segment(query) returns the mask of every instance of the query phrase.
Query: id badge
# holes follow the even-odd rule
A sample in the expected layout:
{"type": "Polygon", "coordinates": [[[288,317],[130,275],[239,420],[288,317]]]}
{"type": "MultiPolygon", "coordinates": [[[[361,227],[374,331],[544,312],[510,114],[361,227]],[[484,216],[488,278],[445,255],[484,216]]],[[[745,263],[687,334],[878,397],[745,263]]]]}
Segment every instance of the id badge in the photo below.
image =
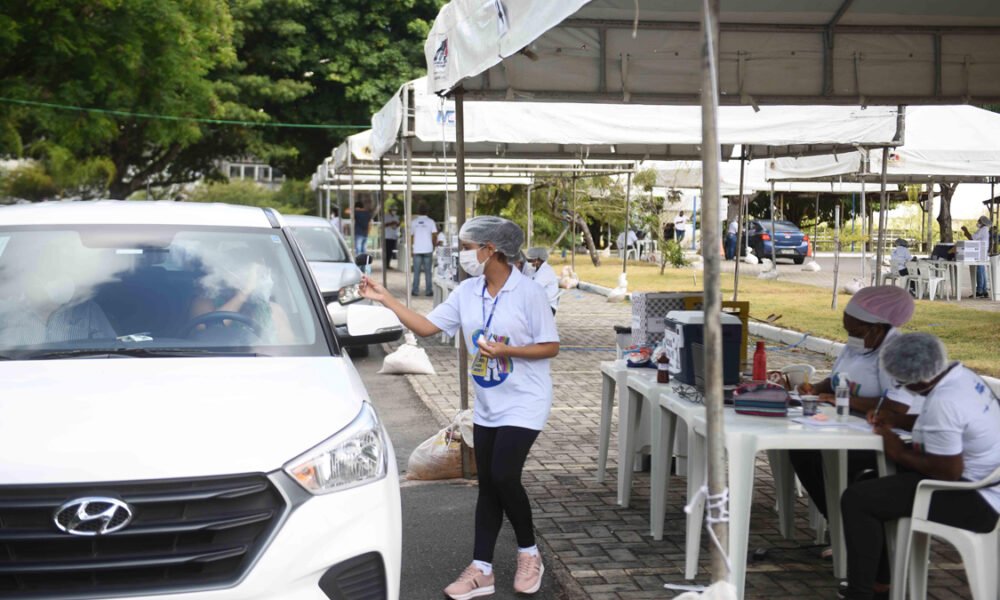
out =
{"type": "Polygon", "coordinates": [[[470,367],[470,375],[481,377],[486,377],[487,373],[488,359],[481,353],[483,352],[477,350],[477,352],[470,367]]]}

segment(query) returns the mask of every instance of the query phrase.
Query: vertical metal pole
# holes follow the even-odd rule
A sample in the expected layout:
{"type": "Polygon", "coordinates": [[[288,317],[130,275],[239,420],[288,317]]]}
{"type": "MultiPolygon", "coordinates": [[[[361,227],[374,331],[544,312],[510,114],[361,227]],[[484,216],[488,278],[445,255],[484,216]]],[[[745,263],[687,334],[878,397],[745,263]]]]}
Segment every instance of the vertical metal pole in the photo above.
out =
{"type": "MultiPolygon", "coordinates": [[[[571,234],[570,245],[571,267],[572,270],[575,274],[575,256],[577,229],[576,230],[577,220],[577,211],[576,186],[577,178],[575,172],[572,178],[571,222],[571,234]]],[[[626,234],[626,247],[627,245],[627,232],[626,234]]],[[[627,225],[627,214],[626,216],[626,227],[627,225]]]]}
{"type": "Polygon", "coordinates": [[[357,232],[355,216],[355,205],[354,182],[354,170],[352,165],[349,175],[349,193],[348,200],[351,213],[351,229],[352,233],[351,237],[353,246],[352,251],[357,248],[357,232]]]}
{"type": "MultiPolygon", "coordinates": [[[[707,429],[708,488],[710,497],[715,498],[723,495],[727,488],[727,476],[724,440],[722,358],[721,297],[720,275],[721,264],[717,249],[720,238],[719,205],[720,201],[720,166],[721,158],[717,127],[718,103],[718,57],[716,45],[720,0],[703,0],[703,14],[701,27],[703,36],[701,97],[703,185],[703,205],[704,217],[702,250],[704,261],[704,342],[705,394],[707,429]]],[[[724,552],[713,545],[711,549],[711,578],[714,582],[728,580],[728,568],[724,552]]],[[[729,548],[728,522],[716,522],[711,526],[723,549],[729,548]]]]}
{"type": "Polygon", "coordinates": [[[834,222],[835,226],[834,235],[834,267],[833,294],[831,306],[832,309],[837,309],[838,303],[839,274],[840,252],[840,201],[838,197],[835,204],[835,211],[834,222]]]}
{"type": "Polygon", "coordinates": [[[862,164],[861,197],[860,210],[862,217],[862,246],[861,251],[862,255],[861,268],[861,281],[866,281],[867,246],[869,242],[869,238],[870,232],[868,228],[866,199],[865,178],[867,174],[866,161],[867,152],[862,154],[862,164]]]}
{"type": "Polygon", "coordinates": [[[411,277],[418,275],[413,272],[412,231],[411,225],[412,205],[412,137],[405,137],[403,147],[405,158],[406,180],[406,187],[404,195],[404,220],[406,233],[405,248],[406,265],[405,272],[405,299],[406,307],[410,307],[412,293],[411,282],[411,277]]]}
{"type": "Polygon", "coordinates": [[[527,189],[527,247],[532,248],[533,232],[533,216],[531,194],[533,182],[528,184],[527,189]]]}
{"type": "Polygon", "coordinates": [[[325,218],[329,219],[331,214],[330,195],[330,190],[328,186],[324,189],[325,195],[325,218]]]}
{"type": "MultiPolygon", "coordinates": [[[[744,185],[746,154],[741,144],[740,161],[739,203],[737,219],[738,223],[734,271],[734,286],[733,301],[738,301],[739,281],[741,256],[745,246],[743,241],[744,229],[744,218],[746,210],[744,196],[744,185]]],[[[703,250],[705,245],[704,236],[703,234],[703,250]]],[[[703,206],[705,201],[703,196],[703,206]]]]}
{"type": "MultiPolygon", "coordinates": [[[[382,225],[382,233],[381,237],[382,243],[382,283],[383,287],[387,287],[387,277],[388,265],[390,261],[387,239],[385,233],[386,228],[385,225],[386,201],[384,189],[385,174],[384,163],[384,157],[379,157],[379,195],[381,208],[380,211],[380,221],[382,225]]],[[[398,228],[397,225],[397,247],[399,243],[398,228]]]]}
{"type": "MultiPolygon", "coordinates": [[[[466,213],[465,151],[464,130],[464,93],[462,89],[458,89],[455,93],[456,145],[456,164],[458,208],[457,223],[459,231],[464,224],[466,213]]],[[[469,395],[468,351],[466,345],[465,331],[459,335],[459,367],[460,409],[464,410],[469,408],[468,393],[469,395]]],[[[473,456],[466,440],[462,442],[462,458],[463,478],[472,479],[471,469],[473,461],[473,456]]],[[[459,269],[459,281],[464,280],[466,275],[463,269],[459,269]]]]}
{"type": "Polygon", "coordinates": [[[934,205],[933,201],[934,193],[934,185],[932,182],[928,187],[927,211],[925,231],[925,251],[928,255],[932,252],[933,246],[933,213],[934,205]]]}
{"type": "Polygon", "coordinates": [[[772,269],[777,273],[776,252],[776,234],[774,202],[774,183],[773,179],[770,183],[770,192],[769,196],[771,229],[771,255],[772,269]]]}
{"type": "Polygon", "coordinates": [[[814,262],[818,262],[817,250],[818,236],[819,207],[820,193],[817,193],[815,200],[815,210],[814,233],[812,244],[813,244],[812,253],[814,262]]]}
{"type": "Polygon", "coordinates": [[[698,213],[698,196],[694,194],[693,203],[692,217],[691,244],[691,249],[694,250],[696,249],[695,237],[696,235],[698,219],[697,217],[698,213]]]}
{"type": "Polygon", "coordinates": [[[622,271],[623,275],[627,273],[627,252],[629,247],[629,243],[630,211],[630,197],[632,172],[630,171],[627,175],[626,197],[625,208],[625,251],[623,254],[622,271]]]}
{"type": "Polygon", "coordinates": [[[881,285],[882,281],[882,264],[884,252],[884,245],[887,214],[887,194],[886,185],[888,154],[888,148],[882,148],[882,155],[881,176],[880,185],[881,189],[879,217],[878,246],[876,253],[876,264],[874,276],[874,281],[875,285],[881,285]]]}

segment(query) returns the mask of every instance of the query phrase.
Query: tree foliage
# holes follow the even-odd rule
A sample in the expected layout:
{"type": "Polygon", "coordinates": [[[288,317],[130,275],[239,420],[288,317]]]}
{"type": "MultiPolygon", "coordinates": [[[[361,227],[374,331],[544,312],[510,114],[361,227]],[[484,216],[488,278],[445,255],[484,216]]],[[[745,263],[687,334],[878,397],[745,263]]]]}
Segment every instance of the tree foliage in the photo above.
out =
{"type": "Polygon", "coordinates": [[[105,193],[121,199],[150,184],[164,187],[201,178],[224,179],[215,169],[217,159],[251,156],[277,166],[293,177],[305,177],[350,130],[272,128],[200,123],[183,118],[225,119],[263,123],[362,124],[405,81],[423,71],[422,41],[443,0],[37,0],[6,3],[0,13],[0,97],[177,118],[170,120],[0,103],[0,156],[41,156],[47,170],[56,155],[80,164],[70,170],[93,175],[82,188],[59,189],[63,195],[82,195],[105,176],[105,193]]]}

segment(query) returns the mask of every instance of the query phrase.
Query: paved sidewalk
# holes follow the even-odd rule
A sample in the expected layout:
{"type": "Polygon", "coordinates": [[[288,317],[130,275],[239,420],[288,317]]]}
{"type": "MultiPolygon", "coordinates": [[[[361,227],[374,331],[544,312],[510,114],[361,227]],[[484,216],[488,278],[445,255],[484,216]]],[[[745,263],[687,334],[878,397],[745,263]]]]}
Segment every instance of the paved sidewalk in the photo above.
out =
{"type": "MultiPolygon", "coordinates": [[[[607,303],[603,297],[572,289],[562,296],[558,320],[562,350],[553,362],[554,402],[550,421],[531,452],[523,477],[534,506],[536,530],[553,555],[545,559],[569,573],[562,582],[570,597],[595,600],[669,598],[676,594],[663,588],[663,583],[693,583],[684,580],[684,481],[672,482],[664,540],[654,542],[649,534],[649,473],[635,474],[631,508],[625,510],[616,504],[616,437],[613,429],[606,482],[596,482],[601,380],[598,362],[615,358],[613,325],[630,323],[631,305],[607,303]]],[[[797,541],[784,540],[779,532],[772,479],[766,461],[759,460],[752,512],[750,554],[761,548],[766,554],[748,566],[746,599],[837,598],[831,563],[822,560],[807,521],[808,510],[804,498],[797,509],[797,541]]],[[[406,376],[413,387],[443,425],[458,409],[457,349],[437,338],[421,340],[438,373],[434,376],[406,376]]],[[[958,555],[937,543],[932,549],[933,568],[931,572],[929,598],[942,599],[969,597],[958,555]]],[[[804,350],[773,348],[769,353],[769,366],[807,361],[821,369],[830,369],[829,359],[804,350]]],[[[695,583],[708,583],[707,536],[703,536],[702,568],[695,583]]],[[[395,270],[390,273],[390,289],[403,292],[403,274],[395,270]]],[[[430,297],[413,300],[413,307],[422,313],[431,310],[430,297]]]]}

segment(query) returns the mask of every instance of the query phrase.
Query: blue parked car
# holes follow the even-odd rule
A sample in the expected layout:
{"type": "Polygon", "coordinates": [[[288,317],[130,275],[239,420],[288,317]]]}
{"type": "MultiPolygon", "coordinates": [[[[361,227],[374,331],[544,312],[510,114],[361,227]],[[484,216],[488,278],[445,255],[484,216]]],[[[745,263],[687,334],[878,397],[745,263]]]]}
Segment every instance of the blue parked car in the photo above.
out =
{"type": "Polygon", "coordinates": [[[779,220],[774,222],[774,239],[772,239],[772,224],[770,220],[753,220],[749,222],[745,247],[749,246],[758,258],[770,258],[773,243],[775,251],[775,258],[785,258],[790,259],[796,264],[802,264],[809,253],[809,237],[805,234],[793,223],[779,220]]]}

